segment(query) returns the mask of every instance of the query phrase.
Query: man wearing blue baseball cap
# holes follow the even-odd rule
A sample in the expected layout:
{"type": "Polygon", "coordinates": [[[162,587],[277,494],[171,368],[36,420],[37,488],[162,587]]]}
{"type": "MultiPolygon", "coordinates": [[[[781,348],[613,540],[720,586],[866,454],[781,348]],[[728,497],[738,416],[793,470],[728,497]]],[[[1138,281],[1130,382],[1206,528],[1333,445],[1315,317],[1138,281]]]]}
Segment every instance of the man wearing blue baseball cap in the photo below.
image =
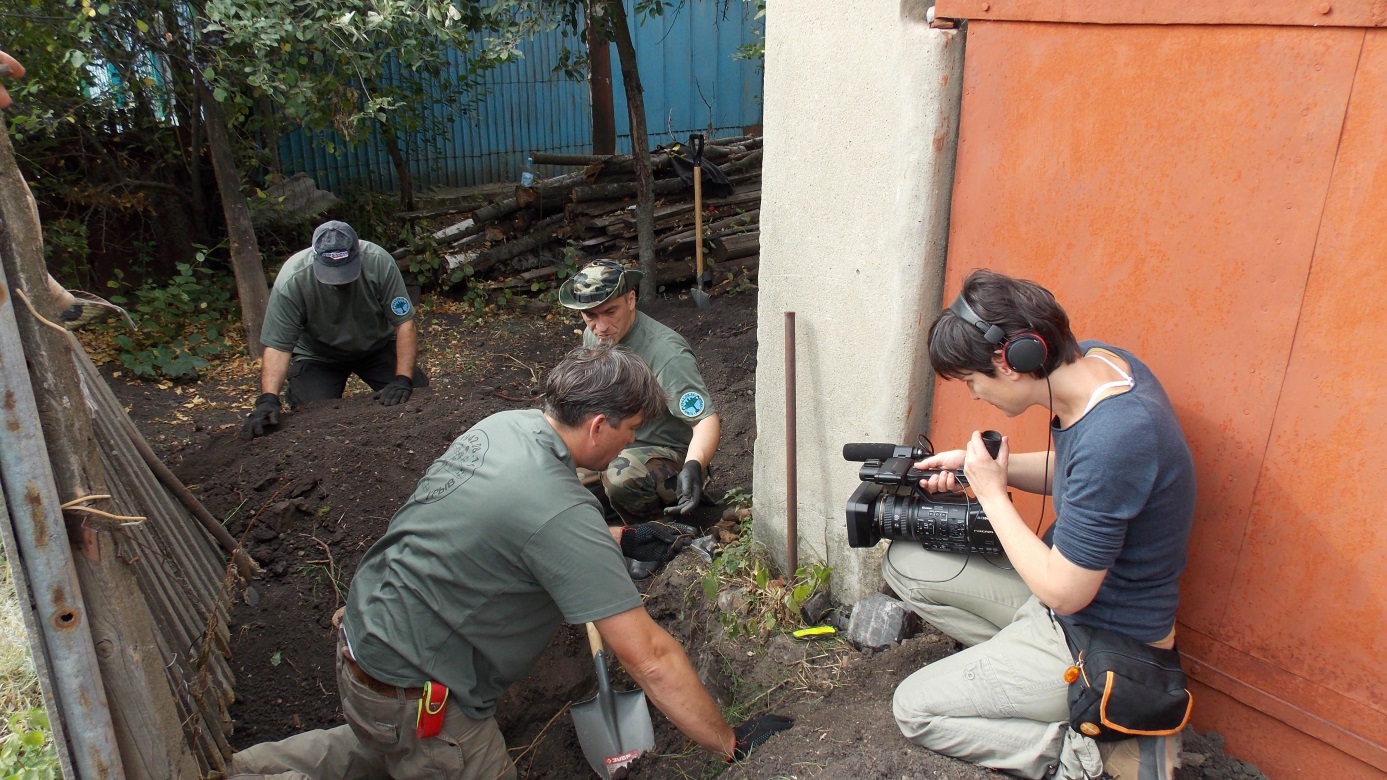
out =
{"type": "Polygon", "coordinates": [[[355,374],[375,391],[374,397],[387,407],[405,402],[415,388],[427,386],[427,379],[418,366],[415,311],[399,269],[389,252],[372,242],[360,240],[352,227],[343,221],[329,221],[315,229],[312,246],[293,255],[282,267],[273,285],[261,337],[264,348],[259,394],[242,432],[254,438],[279,426],[281,388],[291,408],[310,402],[342,397],[348,377],[355,374]]]}

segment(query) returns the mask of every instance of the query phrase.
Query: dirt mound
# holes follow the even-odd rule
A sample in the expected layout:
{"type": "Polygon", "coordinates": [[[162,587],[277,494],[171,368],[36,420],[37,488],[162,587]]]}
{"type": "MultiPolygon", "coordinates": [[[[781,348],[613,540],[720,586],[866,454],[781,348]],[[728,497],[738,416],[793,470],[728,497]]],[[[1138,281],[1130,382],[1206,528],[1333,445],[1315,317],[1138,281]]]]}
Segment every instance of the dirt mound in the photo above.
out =
{"type": "MultiPolygon", "coordinates": [[[[421,308],[421,341],[431,385],[398,407],[380,407],[361,386],[345,399],[308,406],[286,416],[279,431],[253,442],[239,438],[239,422],[255,393],[253,376],[187,388],[163,388],[114,380],[113,387],[166,460],[267,570],[251,598],[232,609],[232,666],[237,676],[234,746],[241,747],[343,722],[335,689],[329,620],[366,549],[379,537],[427,467],[465,429],[495,411],[535,406],[544,371],[578,341],[579,320],[561,309],[548,318],[517,315],[478,320],[453,308],[421,308]]],[[[710,690],[736,721],[765,710],[792,715],[798,724],[759,749],[747,763],[730,768],[691,744],[656,711],[657,751],[633,765],[630,778],[729,777],[982,778],[997,774],[925,751],[902,739],[891,716],[891,695],[897,683],[917,668],[956,649],[955,643],[929,631],[883,653],[859,653],[838,640],[803,643],[781,635],[766,641],[730,635],[724,626],[734,620],[704,595],[701,583],[709,565],[690,550],[645,586],[647,608],[683,644],[710,690]]],[[[711,308],[700,311],[689,299],[660,298],[640,308],[684,335],[695,349],[722,417],[723,436],[710,493],[717,498],[733,487],[751,494],[757,304],[753,295],[716,297],[711,308]]],[[[563,626],[529,677],[512,687],[499,704],[498,719],[524,780],[591,778],[565,706],[594,694],[594,676],[582,627],[563,626]]],[[[1181,771],[1184,779],[1256,777],[1255,771],[1222,755],[1220,742],[1191,736],[1197,766],[1181,771]]],[[[703,507],[695,517],[704,526],[718,519],[719,507],[703,507]]],[[[618,673],[617,690],[632,686],[618,673]]]]}
{"type": "MultiPolygon", "coordinates": [[[[562,310],[548,320],[516,315],[478,322],[464,314],[427,315],[422,322],[430,387],[417,391],[407,403],[386,409],[364,391],[340,400],[308,405],[285,416],[279,430],[261,439],[245,440],[228,412],[198,412],[185,441],[162,447],[169,465],[246,546],[266,572],[251,601],[234,607],[232,650],[237,689],[235,745],[239,747],[341,722],[335,689],[329,617],[340,602],[362,554],[378,538],[428,466],[462,431],[497,411],[536,406],[544,371],[578,342],[581,322],[562,310]]],[[[687,299],[659,299],[641,309],[682,333],[693,345],[723,418],[723,438],[710,491],[715,497],[733,486],[749,492],[754,423],[755,297],[742,295],[719,298],[711,309],[699,310],[687,299]]],[[[570,632],[563,634],[532,680],[513,691],[506,704],[515,723],[549,719],[571,689],[591,677],[585,641],[570,632]],[[531,712],[526,701],[542,702],[551,712],[531,712]]],[[[145,392],[127,401],[152,418],[154,401],[145,392]]],[[[716,519],[717,508],[707,507],[695,517],[706,523],[716,519]]],[[[247,378],[244,397],[253,397],[253,383],[247,378]]]]}

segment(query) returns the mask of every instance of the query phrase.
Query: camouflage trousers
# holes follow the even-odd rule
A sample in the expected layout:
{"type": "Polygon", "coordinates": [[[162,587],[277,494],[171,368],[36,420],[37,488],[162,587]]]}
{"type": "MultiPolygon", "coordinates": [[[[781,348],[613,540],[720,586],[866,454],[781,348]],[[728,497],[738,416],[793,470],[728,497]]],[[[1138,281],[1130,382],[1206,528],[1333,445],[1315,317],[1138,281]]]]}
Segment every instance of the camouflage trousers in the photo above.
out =
{"type": "Polygon", "coordinates": [[[684,462],[684,452],[672,448],[656,446],[642,446],[625,449],[601,472],[579,468],[578,473],[585,486],[600,482],[612,507],[625,524],[634,524],[662,517],[663,509],[677,502],[677,479],[684,462]]]}

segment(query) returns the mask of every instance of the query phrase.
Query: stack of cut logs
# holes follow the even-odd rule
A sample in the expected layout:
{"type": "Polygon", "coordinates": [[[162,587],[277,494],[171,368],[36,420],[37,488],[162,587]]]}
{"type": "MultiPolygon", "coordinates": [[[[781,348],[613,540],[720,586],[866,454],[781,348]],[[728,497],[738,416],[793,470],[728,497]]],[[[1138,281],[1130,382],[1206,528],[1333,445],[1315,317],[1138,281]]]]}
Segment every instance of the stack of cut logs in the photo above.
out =
{"type": "MultiPolygon", "coordinates": [[[[463,220],[433,233],[432,240],[444,260],[435,278],[415,279],[424,286],[465,284],[471,289],[522,292],[543,288],[594,258],[611,258],[634,268],[638,263],[635,178],[632,157],[535,153],[532,158],[536,166],[579,168],[570,173],[536,181],[474,208],[463,220]]],[[[717,166],[734,187],[731,196],[703,200],[704,262],[711,271],[713,291],[755,278],[759,257],[759,213],[762,147],[759,135],[708,140],[702,159],[717,166]]],[[[667,153],[658,149],[651,155],[655,196],[654,219],[657,284],[666,287],[693,284],[695,263],[694,192],[674,171],[667,153]]],[[[416,218],[466,212],[459,207],[404,215],[416,218]]],[[[393,252],[409,279],[411,249],[393,252]]]]}

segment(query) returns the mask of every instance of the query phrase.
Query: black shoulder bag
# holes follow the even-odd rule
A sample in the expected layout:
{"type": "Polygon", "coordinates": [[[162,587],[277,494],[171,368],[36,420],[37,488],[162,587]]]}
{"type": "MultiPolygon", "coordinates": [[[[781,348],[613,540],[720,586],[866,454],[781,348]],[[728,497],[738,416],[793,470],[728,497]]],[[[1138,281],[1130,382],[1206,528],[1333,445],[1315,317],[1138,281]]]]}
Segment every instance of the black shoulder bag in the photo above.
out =
{"type": "Polygon", "coordinates": [[[1075,663],[1066,672],[1071,728],[1097,741],[1118,741],[1140,736],[1165,736],[1182,731],[1189,719],[1193,703],[1177,649],[1161,649],[1112,631],[1075,624],[1067,620],[1060,620],[1075,663]]]}

